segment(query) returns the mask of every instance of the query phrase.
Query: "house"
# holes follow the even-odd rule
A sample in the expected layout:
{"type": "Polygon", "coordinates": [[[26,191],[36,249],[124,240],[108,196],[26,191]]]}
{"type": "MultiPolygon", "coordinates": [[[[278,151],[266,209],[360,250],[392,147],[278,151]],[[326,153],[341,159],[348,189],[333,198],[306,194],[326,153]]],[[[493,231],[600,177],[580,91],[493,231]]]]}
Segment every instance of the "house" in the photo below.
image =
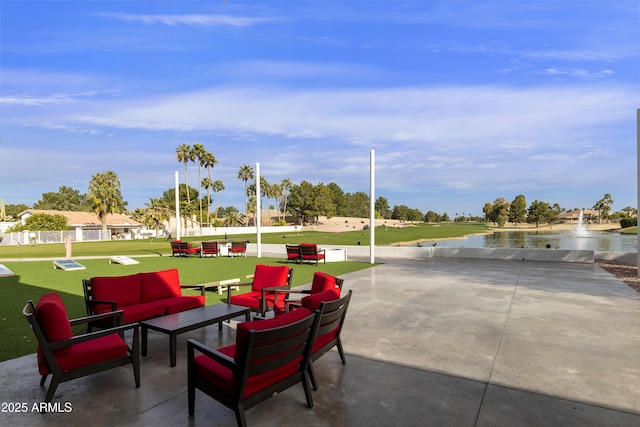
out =
{"type": "MultiPolygon", "coordinates": [[[[70,228],[76,230],[76,234],[88,231],[100,231],[102,228],[102,223],[97,214],[92,212],[66,211],[48,210],[28,209],[19,213],[18,216],[20,223],[24,225],[26,219],[36,214],[61,215],[65,217],[70,228]]],[[[140,230],[144,227],[144,225],[123,214],[107,214],[107,228],[112,239],[125,239],[134,238],[139,235],[140,230]]],[[[87,239],[77,239],[81,241],[87,239]]]]}
{"type": "Polygon", "coordinates": [[[576,209],[578,210],[573,210],[565,212],[560,215],[559,219],[568,223],[579,223],[580,214],[582,210],[583,220],[585,223],[592,220],[596,220],[599,216],[599,212],[597,210],[589,209],[584,209],[580,210],[576,209]]]}

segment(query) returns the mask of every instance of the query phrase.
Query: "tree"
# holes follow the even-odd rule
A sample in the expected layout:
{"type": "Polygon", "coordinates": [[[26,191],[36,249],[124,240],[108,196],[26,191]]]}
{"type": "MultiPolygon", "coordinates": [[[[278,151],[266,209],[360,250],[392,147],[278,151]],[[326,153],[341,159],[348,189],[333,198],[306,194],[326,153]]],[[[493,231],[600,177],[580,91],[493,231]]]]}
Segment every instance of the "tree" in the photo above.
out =
{"type": "Polygon", "coordinates": [[[438,216],[438,214],[433,211],[430,210],[425,214],[424,221],[429,223],[433,223],[437,222],[438,216]]]}
{"type": "Polygon", "coordinates": [[[509,210],[509,215],[508,217],[510,222],[514,223],[517,228],[517,223],[523,223],[526,219],[527,209],[526,204],[526,200],[524,195],[517,195],[510,205],[509,210]]]}
{"type": "Polygon", "coordinates": [[[288,212],[288,210],[287,206],[289,193],[291,189],[292,185],[292,183],[290,179],[286,178],[282,180],[280,185],[282,189],[283,197],[283,210],[286,221],[286,216],[288,212]]]}
{"type": "Polygon", "coordinates": [[[115,172],[111,171],[94,174],[89,185],[89,199],[91,203],[91,211],[97,213],[102,225],[102,239],[107,241],[110,237],[107,228],[107,215],[110,213],[122,213],[126,204],[122,198],[119,178],[115,172]]]}
{"type": "Polygon", "coordinates": [[[226,216],[225,217],[224,224],[225,226],[234,227],[243,225],[245,223],[245,219],[243,215],[236,211],[231,211],[233,212],[228,212],[226,216]]]}
{"type": "Polygon", "coordinates": [[[281,217],[281,211],[280,207],[279,202],[278,202],[281,197],[283,197],[283,191],[281,185],[277,183],[275,183],[270,186],[271,195],[274,199],[274,204],[277,211],[278,222],[280,221],[281,217]]]}
{"type": "Polygon", "coordinates": [[[497,222],[500,227],[504,226],[509,216],[510,203],[506,201],[507,200],[503,198],[499,198],[494,201],[493,206],[493,216],[497,222]]]}
{"type": "MultiPolygon", "coordinates": [[[[183,144],[176,148],[176,155],[178,162],[184,163],[185,173],[185,184],[188,188],[188,169],[187,164],[194,161],[194,157],[193,152],[191,148],[188,144],[183,144]]],[[[190,202],[189,193],[187,193],[187,202],[191,203],[190,202]]]]}
{"type": "Polygon", "coordinates": [[[376,199],[375,204],[375,210],[380,214],[382,218],[389,219],[391,214],[391,211],[390,206],[388,200],[384,197],[381,196],[376,199]]]}
{"type": "Polygon", "coordinates": [[[554,205],[549,207],[546,220],[551,226],[555,223],[557,223],[564,209],[562,209],[558,203],[554,203],[554,205]]]}
{"type": "MultiPolygon", "coordinates": [[[[191,153],[194,161],[196,161],[198,173],[198,183],[199,187],[198,189],[198,193],[201,194],[202,185],[201,176],[201,168],[203,159],[206,155],[206,151],[202,143],[197,143],[192,146],[191,153]]],[[[199,207],[200,219],[199,223],[200,225],[200,229],[202,229],[202,217],[203,219],[202,210],[202,197],[199,197],[199,207]]]]}
{"type": "Polygon", "coordinates": [[[593,206],[593,209],[598,210],[600,219],[608,219],[612,206],[614,202],[612,198],[611,194],[607,193],[593,206]]]}
{"type": "Polygon", "coordinates": [[[218,218],[217,213],[218,215],[219,200],[220,192],[225,190],[224,183],[220,180],[216,180],[212,185],[212,187],[213,191],[217,194],[216,209],[216,214],[215,219],[217,220],[218,218]]]}
{"type": "Polygon", "coordinates": [[[527,222],[536,224],[536,227],[538,227],[540,223],[548,220],[548,215],[551,208],[549,204],[545,202],[534,200],[529,207],[528,212],[527,218],[527,222]]]}
{"type": "Polygon", "coordinates": [[[211,170],[218,162],[214,155],[209,152],[205,152],[199,163],[207,169],[207,177],[203,181],[203,187],[207,189],[208,212],[207,219],[208,221],[210,211],[211,193],[213,182],[211,176],[211,170]],[[205,181],[209,185],[207,186],[204,185],[205,181]]]}
{"type": "Polygon", "coordinates": [[[33,205],[33,209],[68,211],[89,211],[90,208],[87,194],[81,194],[78,190],[65,186],[60,186],[57,193],[53,192],[43,193],[41,199],[33,205]]]}
{"type": "MultiPolygon", "coordinates": [[[[253,169],[251,166],[244,164],[240,169],[238,173],[238,178],[244,182],[245,206],[245,213],[244,217],[245,221],[248,221],[248,198],[247,185],[249,180],[255,179],[255,174],[253,169]]],[[[248,225],[248,223],[245,224],[248,225]]]]}
{"type": "Polygon", "coordinates": [[[47,231],[68,230],[69,228],[66,217],[59,214],[52,215],[43,213],[37,213],[39,214],[34,214],[25,219],[24,225],[18,224],[9,229],[10,232],[29,231],[47,231]]]}
{"type": "Polygon", "coordinates": [[[409,217],[409,210],[408,206],[404,205],[394,205],[391,216],[392,219],[402,220],[406,221],[409,217]]]}
{"type": "Polygon", "coordinates": [[[155,236],[158,237],[159,233],[160,224],[169,219],[170,215],[170,210],[166,207],[161,204],[160,199],[156,198],[151,198],[149,203],[145,203],[146,208],[142,214],[141,218],[141,222],[148,226],[153,226],[155,229],[155,236]]]}
{"type": "Polygon", "coordinates": [[[10,220],[13,218],[18,216],[18,214],[24,211],[29,209],[29,206],[28,206],[24,204],[7,204],[5,207],[5,213],[6,217],[2,220],[6,221],[10,220]]]}

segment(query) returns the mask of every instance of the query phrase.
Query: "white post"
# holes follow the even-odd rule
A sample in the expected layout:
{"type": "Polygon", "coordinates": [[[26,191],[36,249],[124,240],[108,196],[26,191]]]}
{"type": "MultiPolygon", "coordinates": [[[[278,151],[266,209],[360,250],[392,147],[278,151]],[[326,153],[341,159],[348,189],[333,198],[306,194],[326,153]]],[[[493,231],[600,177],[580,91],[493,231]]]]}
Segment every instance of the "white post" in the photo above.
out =
{"type": "Polygon", "coordinates": [[[180,234],[181,230],[180,229],[180,214],[179,183],[179,175],[178,171],[175,171],[175,201],[176,223],[176,240],[181,240],[180,234]]]}
{"type": "Polygon", "coordinates": [[[258,161],[256,164],[256,172],[255,176],[256,184],[256,221],[257,243],[257,257],[261,259],[261,200],[260,177],[260,164],[258,161]]]}
{"type": "Polygon", "coordinates": [[[371,150],[370,153],[370,262],[371,264],[375,263],[375,150],[371,150]]]}

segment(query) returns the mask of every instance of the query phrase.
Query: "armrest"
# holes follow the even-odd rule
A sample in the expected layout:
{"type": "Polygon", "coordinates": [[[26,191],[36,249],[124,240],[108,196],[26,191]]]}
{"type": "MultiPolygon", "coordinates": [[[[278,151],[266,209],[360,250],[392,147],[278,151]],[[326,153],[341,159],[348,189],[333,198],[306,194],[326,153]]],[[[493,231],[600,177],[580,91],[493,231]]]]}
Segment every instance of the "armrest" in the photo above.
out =
{"type": "Polygon", "coordinates": [[[92,299],[94,300],[85,300],[86,306],[90,307],[90,311],[95,314],[95,306],[98,305],[110,305],[110,309],[112,313],[116,311],[116,301],[98,300],[92,299]]]}
{"type": "Polygon", "coordinates": [[[205,297],[205,293],[206,287],[204,284],[199,284],[201,285],[180,285],[180,288],[183,289],[196,290],[200,290],[201,296],[205,297]]]}
{"type": "Polygon", "coordinates": [[[194,350],[198,350],[199,352],[203,354],[227,368],[232,370],[236,370],[240,367],[236,363],[234,359],[207,346],[193,339],[188,339],[187,343],[188,349],[188,358],[191,360],[194,354],[194,350]]]}
{"type": "Polygon", "coordinates": [[[99,320],[110,318],[114,318],[115,321],[115,325],[121,325],[124,317],[124,310],[116,310],[106,313],[98,314],[69,320],[70,325],[73,326],[79,325],[99,320]]]}
{"type": "Polygon", "coordinates": [[[78,335],[66,340],[57,341],[49,344],[50,350],[57,350],[73,345],[116,333],[122,334],[125,330],[133,329],[135,337],[137,338],[139,329],[139,323],[129,323],[131,324],[122,325],[98,331],[84,334],[78,335]]]}

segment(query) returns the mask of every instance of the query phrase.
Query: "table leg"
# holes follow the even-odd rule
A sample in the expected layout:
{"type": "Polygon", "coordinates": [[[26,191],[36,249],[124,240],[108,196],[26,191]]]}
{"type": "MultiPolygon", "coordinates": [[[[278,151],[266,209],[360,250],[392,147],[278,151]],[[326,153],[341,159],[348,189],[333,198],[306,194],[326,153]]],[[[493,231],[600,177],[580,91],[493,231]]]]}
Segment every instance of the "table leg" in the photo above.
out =
{"type": "Polygon", "coordinates": [[[170,333],[170,366],[175,368],[176,364],[176,357],[177,339],[177,335],[172,333],[171,335],[170,333]]]}
{"type": "Polygon", "coordinates": [[[222,331],[223,321],[220,321],[219,323],[218,321],[219,331],[222,331]]]}
{"type": "Polygon", "coordinates": [[[141,324],[142,341],[141,348],[141,354],[143,357],[147,355],[148,330],[147,326],[143,324],[142,326],[141,324]]]}

